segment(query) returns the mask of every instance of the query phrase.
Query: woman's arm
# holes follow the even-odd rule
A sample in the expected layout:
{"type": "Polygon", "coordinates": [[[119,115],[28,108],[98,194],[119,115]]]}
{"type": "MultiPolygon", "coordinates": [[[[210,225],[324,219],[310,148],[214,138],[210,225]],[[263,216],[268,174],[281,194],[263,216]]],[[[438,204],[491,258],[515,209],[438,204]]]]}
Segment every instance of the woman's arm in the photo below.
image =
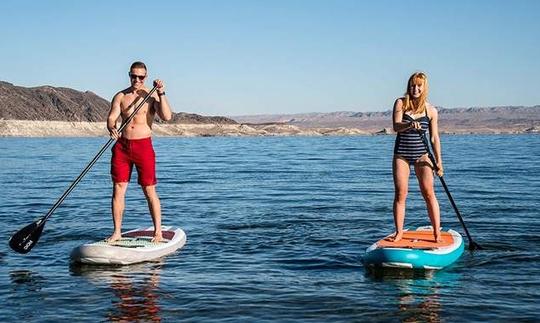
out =
{"type": "Polygon", "coordinates": [[[441,146],[438,127],[438,113],[435,107],[430,105],[426,108],[428,108],[430,119],[430,139],[433,150],[435,160],[437,168],[438,168],[437,173],[438,176],[443,176],[444,171],[443,168],[441,146]]]}
{"type": "Polygon", "coordinates": [[[420,124],[417,122],[411,122],[403,121],[403,102],[402,98],[400,98],[395,101],[393,109],[393,130],[396,132],[402,132],[413,128],[418,129],[420,128],[420,124]]]}

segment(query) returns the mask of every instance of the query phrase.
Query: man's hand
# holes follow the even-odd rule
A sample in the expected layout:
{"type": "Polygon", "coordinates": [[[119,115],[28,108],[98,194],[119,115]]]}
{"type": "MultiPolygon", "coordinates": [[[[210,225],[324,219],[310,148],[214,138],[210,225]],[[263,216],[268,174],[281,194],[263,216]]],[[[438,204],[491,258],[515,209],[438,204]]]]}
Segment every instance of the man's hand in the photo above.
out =
{"type": "Polygon", "coordinates": [[[165,91],[165,86],[162,80],[158,79],[157,79],[153,81],[153,84],[156,88],[157,86],[157,91],[158,95],[162,95],[165,91]]]}
{"type": "Polygon", "coordinates": [[[120,137],[120,135],[116,127],[117,126],[109,127],[109,126],[107,127],[111,138],[118,140],[120,137]]]}

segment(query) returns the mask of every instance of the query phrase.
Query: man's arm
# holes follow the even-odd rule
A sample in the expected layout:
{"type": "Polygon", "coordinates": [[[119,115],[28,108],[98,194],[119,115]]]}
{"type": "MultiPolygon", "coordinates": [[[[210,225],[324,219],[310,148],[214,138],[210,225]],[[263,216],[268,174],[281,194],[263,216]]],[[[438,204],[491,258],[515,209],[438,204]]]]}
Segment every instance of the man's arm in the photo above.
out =
{"type": "Polygon", "coordinates": [[[172,116],[172,112],[167,98],[165,92],[165,84],[159,79],[154,81],[154,84],[157,88],[157,96],[154,101],[154,109],[158,115],[163,121],[167,121],[171,120],[172,116]]]}
{"type": "Polygon", "coordinates": [[[121,105],[120,107],[121,98],[123,97],[123,93],[119,91],[113,98],[112,103],[111,101],[111,106],[107,120],[107,128],[110,134],[111,138],[117,139],[121,136],[120,135],[117,130],[116,125],[117,121],[120,116],[121,112],[121,105]]]}

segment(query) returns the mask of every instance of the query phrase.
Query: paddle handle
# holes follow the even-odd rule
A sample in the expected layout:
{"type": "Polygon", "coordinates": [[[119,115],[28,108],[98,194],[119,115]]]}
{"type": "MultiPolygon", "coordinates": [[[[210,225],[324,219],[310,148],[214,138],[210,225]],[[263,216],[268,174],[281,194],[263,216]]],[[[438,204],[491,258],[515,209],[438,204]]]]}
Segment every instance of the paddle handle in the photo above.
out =
{"type": "MultiPolygon", "coordinates": [[[[107,142],[84,169],[81,173],[71,184],[62,195],[51,208],[43,218],[41,222],[45,222],[62,203],[73,190],[77,184],[78,184],[94,165],[98,160],[115,140],[114,138],[110,138],[107,142]]],[[[131,114],[127,119],[123,121],[118,131],[120,134],[125,128],[132,120],[135,116],[137,112],[141,109],[143,105],[151,96],[155,92],[157,88],[155,85],[146,95],[143,100],[139,103],[131,114]]]]}

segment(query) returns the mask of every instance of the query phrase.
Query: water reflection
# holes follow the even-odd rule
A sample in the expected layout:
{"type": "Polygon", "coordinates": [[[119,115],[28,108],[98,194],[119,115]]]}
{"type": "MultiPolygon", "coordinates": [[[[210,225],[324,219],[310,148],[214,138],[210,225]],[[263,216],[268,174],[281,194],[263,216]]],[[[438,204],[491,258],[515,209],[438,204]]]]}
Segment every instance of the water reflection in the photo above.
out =
{"type": "Polygon", "coordinates": [[[72,264],[70,268],[73,275],[85,277],[91,282],[97,285],[101,285],[108,284],[112,290],[114,297],[112,300],[112,308],[108,309],[106,315],[107,320],[115,322],[134,321],[144,321],[161,322],[159,299],[159,282],[162,263],[145,263],[143,264],[124,266],[103,266],[72,264]]]}
{"type": "Polygon", "coordinates": [[[10,272],[10,278],[12,285],[12,290],[15,291],[19,289],[19,288],[23,288],[31,292],[35,292],[40,291],[45,283],[45,279],[40,275],[29,270],[15,270],[10,272]]]}
{"type": "Polygon", "coordinates": [[[397,301],[399,317],[404,322],[441,322],[442,307],[441,300],[442,289],[457,281],[458,277],[457,273],[443,271],[425,270],[413,270],[389,268],[379,268],[377,269],[369,269],[366,274],[370,278],[377,282],[388,284],[393,287],[397,287],[398,293],[395,293],[398,297],[397,301]]]}

